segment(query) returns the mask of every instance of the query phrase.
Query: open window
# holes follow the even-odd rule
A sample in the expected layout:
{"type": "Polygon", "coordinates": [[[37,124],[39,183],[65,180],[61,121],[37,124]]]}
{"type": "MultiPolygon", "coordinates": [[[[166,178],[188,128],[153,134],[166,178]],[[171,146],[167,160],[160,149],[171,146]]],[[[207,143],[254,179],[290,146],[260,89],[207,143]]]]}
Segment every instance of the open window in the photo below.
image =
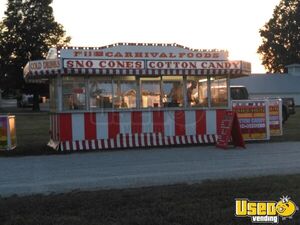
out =
{"type": "Polygon", "coordinates": [[[63,101],[63,110],[85,110],[86,108],[86,94],[85,81],[83,77],[73,77],[67,76],[69,77],[63,77],[62,82],[62,89],[63,97],[62,95],[63,101]]]}
{"type": "Polygon", "coordinates": [[[161,83],[160,85],[161,80],[160,77],[154,78],[150,77],[152,78],[141,78],[141,108],[161,107],[161,83]]]}
{"type": "Polygon", "coordinates": [[[114,96],[113,100],[114,108],[136,108],[137,92],[137,83],[134,76],[125,76],[123,77],[117,77],[113,82],[114,92],[114,96]]]}
{"type": "Polygon", "coordinates": [[[162,84],[162,98],[163,106],[166,107],[183,107],[184,102],[183,87],[183,80],[182,76],[163,76],[162,79],[163,83],[162,84]]]}
{"type": "Polygon", "coordinates": [[[186,89],[186,102],[188,107],[208,107],[208,81],[206,76],[187,76],[186,89]]]}
{"type": "Polygon", "coordinates": [[[222,75],[224,76],[215,76],[210,78],[211,86],[211,106],[214,107],[227,107],[228,105],[228,82],[227,75],[222,75]]]}
{"type": "Polygon", "coordinates": [[[90,109],[110,108],[112,108],[112,99],[113,91],[112,80],[109,78],[95,77],[89,79],[89,95],[90,109]]]}

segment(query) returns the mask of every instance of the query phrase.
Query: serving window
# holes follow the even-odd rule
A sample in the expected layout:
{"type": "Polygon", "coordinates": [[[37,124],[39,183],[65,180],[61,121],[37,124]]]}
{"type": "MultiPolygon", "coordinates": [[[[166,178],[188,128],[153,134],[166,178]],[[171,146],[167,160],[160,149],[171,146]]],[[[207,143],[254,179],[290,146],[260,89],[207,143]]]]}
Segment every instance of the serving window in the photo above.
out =
{"type": "Polygon", "coordinates": [[[89,97],[90,109],[103,108],[112,108],[112,100],[113,92],[112,79],[110,78],[102,78],[97,77],[95,78],[90,78],[89,81],[89,97]]]}
{"type": "MultiPolygon", "coordinates": [[[[64,111],[75,110],[90,110],[113,109],[135,109],[158,108],[209,108],[219,107],[228,108],[228,75],[210,77],[208,76],[169,76],[144,77],[128,76],[106,76],[74,77],[66,76],[62,78],[62,100],[61,107],[64,111]]],[[[56,104],[60,92],[56,85],[59,83],[55,79],[50,82],[51,108],[52,111],[57,109],[60,104],[56,104]]]]}
{"type": "Polygon", "coordinates": [[[113,104],[114,108],[136,108],[137,104],[136,105],[137,99],[137,83],[134,76],[127,76],[125,77],[119,77],[113,80],[113,85],[114,93],[113,104]]]}
{"type": "Polygon", "coordinates": [[[160,77],[156,77],[158,78],[141,78],[141,108],[161,107],[161,81],[160,77]]]}
{"type": "Polygon", "coordinates": [[[183,84],[183,80],[182,76],[163,76],[162,79],[162,92],[163,98],[162,96],[163,107],[183,107],[184,99],[183,84]]]}
{"type": "Polygon", "coordinates": [[[210,78],[211,85],[210,83],[211,99],[211,106],[214,107],[224,107],[228,106],[228,93],[227,76],[215,76],[210,78]]]}
{"type": "Polygon", "coordinates": [[[63,77],[62,82],[62,92],[63,106],[63,110],[85,110],[86,108],[86,88],[85,81],[83,77],[63,77]]]}
{"type": "Polygon", "coordinates": [[[208,107],[208,81],[206,76],[187,76],[186,87],[186,103],[188,107],[208,107]]]}

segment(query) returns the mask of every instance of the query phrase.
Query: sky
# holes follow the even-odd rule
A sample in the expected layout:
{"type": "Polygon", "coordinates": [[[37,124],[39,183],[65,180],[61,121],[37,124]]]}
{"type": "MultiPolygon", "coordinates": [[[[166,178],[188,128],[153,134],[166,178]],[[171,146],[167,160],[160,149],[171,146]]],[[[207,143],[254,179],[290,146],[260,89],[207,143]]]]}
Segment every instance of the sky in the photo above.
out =
{"type": "MultiPolygon", "coordinates": [[[[52,4],[56,21],[63,25],[68,35],[72,37],[71,46],[82,46],[99,47],[120,42],[141,43],[175,43],[195,49],[224,49],[229,51],[229,60],[242,60],[251,62],[252,66],[252,73],[264,73],[265,71],[261,63],[259,55],[256,52],[258,47],[261,43],[261,38],[259,34],[259,30],[272,16],[275,6],[279,4],[280,0],[161,0],[60,0],[54,0],[52,4]]],[[[3,18],[6,7],[7,0],[0,0],[0,18],[3,18]]]]}

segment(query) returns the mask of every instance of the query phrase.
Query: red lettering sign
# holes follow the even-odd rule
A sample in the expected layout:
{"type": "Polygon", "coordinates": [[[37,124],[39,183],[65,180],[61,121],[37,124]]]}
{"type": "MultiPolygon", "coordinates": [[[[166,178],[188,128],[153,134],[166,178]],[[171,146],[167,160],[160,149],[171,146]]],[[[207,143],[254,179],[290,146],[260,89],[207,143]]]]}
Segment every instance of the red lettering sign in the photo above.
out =
{"type": "Polygon", "coordinates": [[[70,69],[88,69],[92,68],[99,69],[140,69],[144,68],[144,62],[142,61],[130,60],[64,60],[64,67],[70,69]]]}
{"type": "Polygon", "coordinates": [[[128,58],[132,59],[136,58],[141,59],[183,59],[190,60],[188,59],[207,60],[212,59],[227,60],[229,54],[225,51],[208,51],[210,52],[199,50],[200,51],[192,50],[183,50],[180,48],[174,51],[174,47],[159,46],[162,49],[154,48],[151,52],[151,48],[148,46],[139,46],[139,52],[135,48],[131,49],[128,46],[126,47],[119,46],[114,48],[100,49],[86,49],[82,50],[76,49],[61,49],[60,52],[61,58],[65,59],[78,58],[76,59],[91,58],[97,59],[101,58],[124,59],[128,58]]]}
{"type": "Polygon", "coordinates": [[[236,112],[230,111],[226,111],[226,112],[221,122],[221,130],[219,134],[218,135],[217,144],[216,146],[224,149],[228,148],[228,144],[231,140],[234,146],[239,146],[245,148],[245,144],[242,135],[240,128],[239,121],[236,112]]]}

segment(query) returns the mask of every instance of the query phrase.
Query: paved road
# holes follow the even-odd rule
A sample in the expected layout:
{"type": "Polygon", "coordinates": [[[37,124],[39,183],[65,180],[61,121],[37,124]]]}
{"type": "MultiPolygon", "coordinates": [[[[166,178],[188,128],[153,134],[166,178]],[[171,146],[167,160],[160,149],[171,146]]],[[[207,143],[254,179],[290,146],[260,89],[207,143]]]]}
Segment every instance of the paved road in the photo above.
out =
{"type": "Polygon", "coordinates": [[[5,196],[13,194],[24,194],[39,193],[62,192],[78,189],[86,190],[115,188],[134,187],[181,183],[191,183],[200,182],[206,179],[211,179],[244,177],[275,174],[281,174],[300,173],[300,142],[288,142],[280,143],[248,144],[246,150],[235,149],[225,150],[216,149],[214,146],[198,147],[193,147],[162,149],[152,149],[140,151],[136,150],[117,151],[111,152],[98,152],[79,154],[79,153],[64,155],[38,156],[7,158],[0,158],[0,195],[5,196]]]}

